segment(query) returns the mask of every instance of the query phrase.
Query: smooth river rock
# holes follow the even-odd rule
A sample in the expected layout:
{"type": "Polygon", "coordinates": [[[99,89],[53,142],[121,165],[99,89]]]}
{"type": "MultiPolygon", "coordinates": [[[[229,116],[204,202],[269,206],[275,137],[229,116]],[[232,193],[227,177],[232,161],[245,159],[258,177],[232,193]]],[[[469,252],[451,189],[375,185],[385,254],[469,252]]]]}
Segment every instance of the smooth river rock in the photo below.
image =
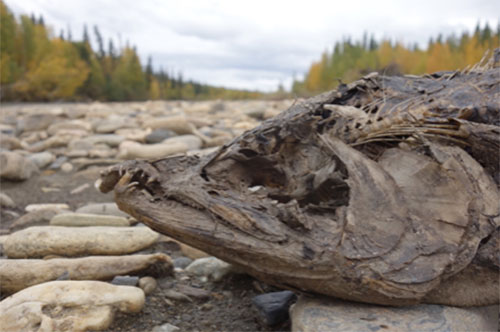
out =
{"type": "Polygon", "coordinates": [[[146,227],[109,227],[105,226],[89,227],[36,226],[25,229],[9,235],[4,245],[4,253],[10,258],[30,258],[43,257],[49,255],[56,255],[68,257],[88,255],[116,255],[132,253],[148,247],[158,240],[159,234],[146,227]]]}
{"type": "Polygon", "coordinates": [[[31,177],[34,173],[38,171],[38,168],[34,162],[20,154],[15,152],[7,151],[2,151],[0,154],[0,178],[8,180],[17,181],[22,181],[26,180],[31,177]]]}
{"type": "Polygon", "coordinates": [[[79,208],[74,212],[79,213],[83,213],[94,214],[107,215],[120,216],[127,217],[128,215],[124,212],[120,210],[119,209],[115,202],[111,202],[109,203],[91,203],[83,206],[79,208]]]}
{"type": "Polygon", "coordinates": [[[15,331],[30,331],[43,332],[103,330],[111,325],[116,311],[128,313],[136,313],[141,311],[145,302],[145,294],[140,288],[127,286],[117,286],[98,281],[52,281],[27,288],[3,300],[0,304],[0,331],[10,332],[15,331]]]}
{"type": "Polygon", "coordinates": [[[29,159],[35,163],[39,169],[42,169],[46,167],[56,160],[54,159],[56,159],[55,155],[47,151],[36,153],[35,153],[28,156],[28,160],[29,159]]]}
{"type": "Polygon", "coordinates": [[[180,135],[189,134],[194,133],[195,126],[188,121],[184,115],[175,115],[177,116],[160,117],[156,118],[152,118],[144,121],[143,128],[160,129],[167,129],[175,132],[180,135]]]}
{"type": "Polygon", "coordinates": [[[210,279],[214,281],[219,281],[225,276],[231,272],[232,268],[230,264],[223,261],[215,257],[206,257],[197,259],[190,264],[185,268],[185,271],[193,275],[210,279]]]}
{"type": "Polygon", "coordinates": [[[385,331],[412,331],[419,332],[430,331],[437,332],[460,331],[498,331],[498,306],[464,308],[424,304],[406,307],[388,307],[350,302],[329,298],[315,298],[301,297],[296,304],[291,307],[292,332],[341,331],[357,331],[362,332],[385,331]]]}
{"type": "Polygon", "coordinates": [[[119,216],[111,216],[95,214],[73,213],[63,213],[55,216],[50,220],[50,225],[55,226],[105,226],[124,227],[131,226],[130,222],[127,218],[119,216]]]}
{"type": "Polygon", "coordinates": [[[141,144],[136,142],[130,141],[126,141],[121,143],[119,147],[118,158],[125,159],[156,159],[175,154],[188,152],[189,146],[182,142],[163,143],[155,144],[141,144]]]}
{"type": "Polygon", "coordinates": [[[2,294],[6,293],[9,294],[34,285],[49,281],[55,280],[67,273],[67,278],[71,280],[109,280],[118,275],[132,274],[136,274],[149,269],[153,269],[156,271],[161,271],[161,275],[168,275],[172,273],[173,264],[169,256],[161,253],[145,255],[105,256],[92,256],[81,258],[56,258],[47,260],[39,259],[6,259],[0,260],[0,290],[2,294]]]}

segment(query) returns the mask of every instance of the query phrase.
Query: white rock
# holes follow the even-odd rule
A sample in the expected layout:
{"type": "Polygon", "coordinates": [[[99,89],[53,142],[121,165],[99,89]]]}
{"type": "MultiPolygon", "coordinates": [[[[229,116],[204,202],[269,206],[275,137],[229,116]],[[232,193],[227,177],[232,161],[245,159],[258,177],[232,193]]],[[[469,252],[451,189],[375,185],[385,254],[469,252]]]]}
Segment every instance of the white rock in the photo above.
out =
{"type": "Polygon", "coordinates": [[[201,277],[206,277],[216,281],[220,280],[229,273],[231,272],[232,266],[229,264],[215,257],[206,257],[194,260],[190,265],[185,268],[185,271],[193,275],[201,277]]]}
{"type": "Polygon", "coordinates": [[[171,130],[175,132],[180,135],[188,134],[192,134],[195,126],[188,121],[184,115],[177,115],[175,116],[152,118],[144,121],[143,128],[159,129],[160,128],[171,130]]]}
{"type": "Polygon", "coordinates": [[[0,331],[31,331],[44,332],[102,330],[108,328],[112,322],[115,311],[129,312],[136,313],[141,311],[145,302],[144,292],[139,288],[127,286],[117,286],[98,281],[52,281],[27,288],[3,300],[0,304],[0,331]]]}
{"type": "Polygon", "coordinates": [[[70,120],[72,121],[67,121],[55,123],[49,126],[47,130],[48,134],[50,135],[54,135],[58,134],[62,132],[75,131],[81,132],[84,134],[89,132],[92,128],[90,123],[80,120],[70,120]]]}
{"type": "Polygon", "coordinates": [[[167,323],[165,323],[165,324],[157,326],[155,326],[151,332],[173,332],[180,331],[180,328],[174,325],[167,323]]]}
{"type": "Polygon", "coordinates": [[[131,128],[123,128],[115,131],[116,134],[125,137],[126,140],[128,140],[140,142],[145,142],[146,136],[149,135],[152,131],[151,129],[131,128]]]}
{"type": "Polygon", "coordinates": [[[85,226],[104,226],[125,227],[130,226],[130,222],[127,218],[119,216],[114,216],[93,214],[73,213],[62,213],[64,214],[59,214],[53,217],[50,222],[50,225],[55,226],[78,226],[76,227],[85,226]]]}
{"type": "Polygon", "coordinates": [[[4,179],[16,181],[22,181],[27,179],[31,177],[34,173],[38,171],[38,167],[30,159],[26,158],[20,154],[15,152],[6,151],[2,151],[0,154],[0,177],[4,179]]]}
{"type": "Polygon", "coordinates": [[[34,153],[36,152],[40,152],[48,149],[67,146],[68,142],[72,140],[75,136],[68,134],[60,134],[62,135],[58,135],[52,136],[42,141],[37,142],[27,148],[27,150],[34,153]]]}
{"type": "Polygon", "coordinates": [[[79,213],[84,213],[93,214],[110,215],[127,217],[128,215],[124,212],[120,210],[116,204],[116,203],[112,202],[110,203],[94,203],[88,204],[79,208],[74,212],[79,213]]]}
{"type": "Polygon", "coordinates": [[[25,207],[25,211],[27,212],[31,212],[41,210],[49,210],[47,209],[60,211],[61,210],[69,210],[70,208],[67,204],[63,203],[43,203],[41,204],[30,204],[25,207]]]}
{"type": "Polygon", "coordinates": [[[189,148],[185,143],[177,142],[170,143],[148,144],[141,144],[136,142],[130,141],[126,141],[121,144],[120,145],[118,154],[118,158],[125,159],[156,159],[175,154],[188,152],[189,148]]]}
{"type": "MultiPolygon", "coordinates": [[[[45,282],[55,280],[65,273],[70,280],[111,280],[114,276],[121,275],[136,274],[148,269],[152,268],[156,271],[161,271],[164,276],[172,273],[172,261],[169,256],[161,253],[147,255],[98,256],[92,256],[80,258],[27,259],[0,259],[0,292],[10,294],[31,286],[45,282]]],[[[144,280],[142,290],[152,291],[151,287],[157,284],[151,285],[151,280],[144,280]]]]}
{"type": "Polygon", "coordinates": [[[110,227],[106,226],[86,227],[39,226],[37,227],[32,227],[10,234],[4,246],[4,252],[10,258],[18,258],[41,257],[49,255],[56,255],[70,257],[74,256],[93,255],[116,255],[132,253],[151,246],[159,238],[159,234],[146,227],[110,227]]]}
{"type": "Polygon", "coordinates": [[[201,148],[203,144],[202,140],[198,137],[194,135],[180,135],[182,136],[177,136],[165,139],[161,144],[176,144],[181,143],[186,145],[188,150],[194,150],[199,149],[201,148]]]}
{"type": "Polygon", "coordinates": [[[65,173],[70,173],[73,169],[74,168],[72,164],[68,162],[66,162],[61,165],[61,170],[65,173]]]}

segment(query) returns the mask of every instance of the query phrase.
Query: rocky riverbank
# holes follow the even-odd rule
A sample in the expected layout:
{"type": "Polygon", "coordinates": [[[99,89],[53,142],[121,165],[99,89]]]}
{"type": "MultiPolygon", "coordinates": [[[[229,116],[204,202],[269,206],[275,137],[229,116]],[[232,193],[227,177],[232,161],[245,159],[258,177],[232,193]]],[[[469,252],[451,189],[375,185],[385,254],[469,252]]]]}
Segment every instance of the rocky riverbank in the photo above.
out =
{"type": "Polygon", "coordinates": [[[1,331],[21,330],[44,331],[67,330],[148,331],[227,331],[285,330],[306,331],[341,329],[369,330],[390,328],[438,331],[455,328],[490,329],[491,308],[472,310],[423,305],[401,311],[380,307],[301,297],[292,310],[292,324],[288,318],[288,307],[297,300],[298,293],[284,292],[241,273],[225,262],[147,228],[117,208],[111,194],[103,194],[94,188],[100,172],[109,166],[127,159],[155,159],[177,154],[201,154],[208,153],[290,106],[294,101],[181,102],[2,105],[0,117],[0,195],[1,213],[0,236],[1,253],[0,266],[0,309],[1,331]]]}

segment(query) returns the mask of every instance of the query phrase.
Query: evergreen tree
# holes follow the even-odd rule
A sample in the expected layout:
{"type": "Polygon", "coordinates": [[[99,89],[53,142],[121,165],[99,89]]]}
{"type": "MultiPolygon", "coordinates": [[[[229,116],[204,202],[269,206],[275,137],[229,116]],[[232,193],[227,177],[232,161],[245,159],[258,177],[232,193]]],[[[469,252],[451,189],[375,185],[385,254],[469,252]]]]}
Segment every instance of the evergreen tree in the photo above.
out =
{"type": "Polygon", "coordinates": [[[94,26],[94,31],[96,39],[98,46],[98,56],[100,59],[104,58],[105,54],[104,47],[103,39],[97,25],[94,26]]]}

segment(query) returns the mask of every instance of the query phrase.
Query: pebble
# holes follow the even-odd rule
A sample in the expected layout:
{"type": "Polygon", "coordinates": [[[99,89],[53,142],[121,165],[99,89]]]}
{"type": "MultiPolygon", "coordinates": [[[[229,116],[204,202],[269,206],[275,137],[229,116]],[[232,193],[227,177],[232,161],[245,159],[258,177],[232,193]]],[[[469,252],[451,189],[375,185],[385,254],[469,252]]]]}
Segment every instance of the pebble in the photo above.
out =
{"type": "MultiPolygon", "coordinates": [[[[66,331],[73,331],[102,330],[108,328],[112,321],[116,311],[131,313],[137,313],[141,311],[145,302],[144,292],[139,288],[127,286],[117,286],[98,281],[52,281],[27,288],[3,300],[0,304],[0,318],[2,331],[35,331],[34,327],[42,325],[44,331],[53,331],[64,325],[66,331]]],[[[36,328],[37,332],[43,330],[36,328]]]]}
{"type": "Polygon", "coordinates": [[[187,257],[180,256],[182,257],[178,257],[173,260],[173,264],[175,268],[179,268],[182,269],[186,268],[189,264],[191,264],[193,260],[187,257]]]}
{"type": "Polygon", "coordinates": [[[435,332],[456,331],[496,331],[498,327],[498,306],[464,308],[425,304],[403,307],[388,307],[343,301],[331,298],[310,298],[302,296],[292,307],[290,311],[293,332],[338,331],[358,331],[362,332],[383,331],[431,331],[435,332]]]}
{"type": "Polygon", "coordinates": [[[93,203],[87,204],[79,208],[74,212],[78,213],[97,214],[104,215],[109,215],[127,217],[128,215],[119,209],[115,202],[111,202],[109,203],[93,203]]]}
{"type": "Polygon", "coordinates": [[[9,229],[12,231],[16,231],[27,227],[34,226],[48,225],[50,221],[54,216],[63,211],[64,210],[50,209],[41,209],[39,210],[35,210],[27,213],[23,215],[17,219],[11,224],[9,229]]]}
{"type": "Polygon", "coordinates": [[[62,164],[60,168],[61,168],[62,171],[66,173],[70,173],[73,169],[74,168],[72,164],[68,162],[66,162],[62,164]]]}
{"type": "Polygon", "coordinates": [[[141,144],[136,142],[130,141],[125,141],[120,144],[118,153],[117,157],[123,159],[156,159],[171,155],[188,152],[189,146],[183,142],[162,143],[154,144],[141,144]]]}
{"type": "Polygon", "coordinates": [[[111,147],[116,147],[125,140],[125,137],[120,135],[110,134],[104,134],[100,135],[92,135],[85,138],[83,140],[93,145],[95,144],[102,143],[109,145],[111,147]]]}
{"type": "Polygon", "coordinates": [[[193,275],[200,277],[205,277],[214,281],[219,281],[225,276],[231,272],[231,265],[215,257],[206,257],[194,260],[190,265],[185,268],[185,271],[193,275]]]}
{"type": "Polygon", "coordinates": [[[191,298],[188,296],[182,293],[172,289],[168,289],[164,291],[163,294],[165,297],[173,300],[184,301],[192,302],[191,298]]]}
{"type": "Polygon", "coordinates": [[[154,118],[146,120],[143,124],[143,128],[160,129],[165,129],[173,131],[180,135],[188,134],[192,134],[195,127],[193,124],[189,123],[184,115],[176,115],[178,116],[160,117],[154,118]]]}
{"type": "Polygon", "coordinates": [[[63,203],[43,203],[39,204],[30,204],[25,207],[25,211],[27,212],[31,212],[41,210],[52,210],[56,211],[65,210],[69,210],[70,208],[67,204],[63,203]]]}
{"type": "Polygon", "coordinates": [[[180,331],[180,328],[174,325],[167,323],[162,325],[156,326],[150,331],[153,332],[173,332],[180,331]]]}
{"type": "Polygon", "coordinates": [[[254,305],[257,309],[259,315],[266,325],[270,326],[274,326],[284,322],[289,319],[289,308],[294,300],[296,300],[296,296],[293,292],[289,291],[282,291],[278,292],[274,292],[260,295],[254,297],[252,301],[254,305]]]}
{"type": "Polygon", "coordinates": [[[54,162],[56,158],[55,155],[47,151],[36,153],[35,153],[28,156],[28,160],[29,159],[40,169],[42,169],[46,167],[50,164],[54,162]]]}
{"type": "Polygon", "coordinates": [[[89,255],[116,255],[132,253],[148,247],[157,241],[159,234],[145,227],[110,227],[106,226],[88,227],[37,226],[25,229],[11,234],[4,244],[4,248],[5,252],[9,258],[21,258],[42,257],[48,255],[62,255],[67,257],[89,255]]]}
{"type": "Polygon", "coordinates": [[[50,220],[50,225],[55,226],[104,226],[125,227],[130,226],[130,222],[127,218],[119,216],[114,216],[93,214],[73,213],[63,213],[55,216],[50,220]]]}
{"type": "Polygon", "coordinates": [[[49,169],[56,170],[60,169],[61,167],[68,159],[66,156],[59,156],[51,165],[50,163],[49,169]]]}
{"type": "Polygon", "coordinates": [[[0,148],[2,149],[11,150],[22,149],[23,147],[21,142],[15,137],[9,135],[5,135],[0,133],[0,148]]]}
{"type": "Polygon", "coordinates": [[[29,179],[32,175],[38,171],[38,168],[34,162],[29,159],[24,157],[20,153],[8,151],[0,151],[0,178],[8,180],[17,181],[23,181],[29,179]]]}
{"type": "Polygon", "coordinates": [[[192,298],[202,299],[206,299],[210,298],[210,292],[204,289],[192,287],[187,285],[182,284],[178,284],[176,288],[178,291],[192,298]]]}
{"type": "Polygon", "coordinates": [[[154,144],[159,143],[165,140],[166,139],[176,136],[177,134],[171,130],[165,129],[157,129],[148,134],[145,138],[145,142],[149,144],[154,144]]]}
{"type": "Polygon", "coordinates": [[[126,275],[128,276],[115,276],[111,282],[111,284],[115,285],[128,286],[137,286],[139,282],[139,277],[135,276],[130,276],[126,275]]]}
{"type": "Polygon", "coordinates": [[[141,274],[154,269],[156,272],[160,272],[159,277],[166,276],[171,274],[172,262],[168,255],[160,253],[146,255],[106,256],[93,256],[78,258],[70,258],[58,257],[54,255],[47,256],[42,259],[4,259],[0,260],[0,292],[3,294],[9,294],[34,285],[60,278],[63,274],[68,274],[68,279],[77,280],[109,280],[118,275],[137,274],[141,274]]]}
{"type": "Polygon", "coordinates": [[[150,295],[157,287],[157,282],[154,278],[149,276],[145,276],[145,277],[140,278],[138,282],[138,286],[142,289],[146,295],[150,295]]]}
{"type": "Polygon", "coordinates": [[[35,131],[45,130],[52,124],[56,121],[57,117],[52,114],[33,114],[35,115],[30,115],[23,118],[18,121],[17,126],[18,131],[22,132],[35,131]]]}
{"type": "Polygon", "coordinates": [[[73,195],[78,194],[82,192],[91,187],[91,186],[88,182],[77,187],[70,191],[70,194],[73,195]]]}
{"type": "Polygon", "coordinates": [[[7,194],[0,192],[0,206],[4,208],[15,208],[16,206],[15,202],[10,198],[7,194]]]}

